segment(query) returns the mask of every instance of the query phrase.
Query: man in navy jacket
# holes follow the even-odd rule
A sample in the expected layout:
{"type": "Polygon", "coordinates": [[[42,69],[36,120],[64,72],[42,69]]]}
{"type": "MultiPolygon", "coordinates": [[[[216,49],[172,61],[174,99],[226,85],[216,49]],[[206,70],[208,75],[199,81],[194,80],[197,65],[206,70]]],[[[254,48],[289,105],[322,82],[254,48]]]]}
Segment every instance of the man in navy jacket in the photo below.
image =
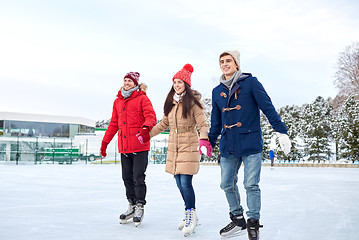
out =
{"type": "Polygon", "coordinates": [[[240,69],[239,52],[235,50],[223,52],[218,59],[223,74],[220,79],[220,84],[212,90],[212,105],[211,126],[209,134],[209,139],[213,149],[220,134],[220,145],[221,187],[225,192],[229,207],[231,222],[219,232],[223,236],[242,234],[247,227],[248,236],[250,240],[259,238],[259,224],[261,201],[261,195],[259,186],[262,157],[262,149],[263,145],[261,128],[260,127],[260,110],[265,114],[274,129],[278,135],[279,142],[285,154],[289,153],[291,145],[287,132],[287,128],[276,111],[268,95],[260,82],[249,73],[242,73],[240,69]],[[244,186],[246,190],[248,211],[246,213],[248,218],[247,223],[243,216],[244,211],[240,203],[240,197],[237,185],[239,168],[243,162],[244,166],[244,186]]]}

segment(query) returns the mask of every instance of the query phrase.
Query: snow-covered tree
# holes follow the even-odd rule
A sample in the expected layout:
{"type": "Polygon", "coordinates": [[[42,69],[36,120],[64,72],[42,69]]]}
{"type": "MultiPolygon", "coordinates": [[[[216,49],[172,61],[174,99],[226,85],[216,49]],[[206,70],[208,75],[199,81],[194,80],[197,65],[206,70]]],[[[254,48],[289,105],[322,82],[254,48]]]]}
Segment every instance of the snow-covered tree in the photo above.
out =
{"type": "Polygon", "coordinates": [[[353,96],[350,96],[347,100],[339,112],[338,119],[340,120],[336,121],[339,123],[338,129],[340,134],[339,143],[340,153],[340,157],[350,160],[354,161],[359,159],[359,100],[355,100],[353,96]]]}
{"type": "Polygon", "coordinates": [[[271,139],[273,135],[274,130],[272,128],[268,120],[265,115],[261,112],[260,117],[260,123],[262,131],[263,147],[263,159],[268,159],[269,157],[269,153],[271,141],[271,139]]]}
{"type": "Polygon", "coordinates": [[[304,149],[307,156],[308,154],[311,160],[326,160],[331,156],[331,152],[329,139],[331,135],[331,113],[332,105],[330,99],[326,100],[319,96],[310,104],[304,105],[301,118],[302,118],[302,136],[304,140],[304,149]]]}
{"type": "Polygon", "coordinates": [[[345,96],[345,100],[349,95],[356,96],[359,94],[359,42],[356,42],[351,45],[346,47],[344,51],[340,54],[337,65],[337,70],[335,74],[335,84],[339,91],[339,96],[345,96]]]}
{"type": "Polygon", "coordinates": [[[106,120],[97,121],[96,124],[96,128],[107,128],[110,122],[110,119],[106,120]]]}
{"type": "Polygon", "coordinates": [[[290,153],[288,155],[284,155],[284,154],[278,147],[278,152],[277,154],[278,158],[292,160],[300,160],[304,155],[304,153],[302,149],[302,145],[300,142],[299,136],[301,126],[297,123],[300,123],[301,112],[301,108],[295,105],[287,106],[289,105],[282,107],[279,111],[279,113],[286,126],[288,130],[288,135],[290,139],[292,144],[290,153]]]}
{"type": "MultiPolygon", "coordinates": [[[[202,102],[204,106],[204,112],[210,127],[211,121],[212,101],[212,99],[210,98],[204,98],[202,101],[202,102]]],[[[220,155],[219,148],[219,142],[220,136],[215,146],[212,151],[212,156],[210,157],[205,156],[204,159],[208,159],[210,161],[218,161],[219,155],[220,155]]]]}

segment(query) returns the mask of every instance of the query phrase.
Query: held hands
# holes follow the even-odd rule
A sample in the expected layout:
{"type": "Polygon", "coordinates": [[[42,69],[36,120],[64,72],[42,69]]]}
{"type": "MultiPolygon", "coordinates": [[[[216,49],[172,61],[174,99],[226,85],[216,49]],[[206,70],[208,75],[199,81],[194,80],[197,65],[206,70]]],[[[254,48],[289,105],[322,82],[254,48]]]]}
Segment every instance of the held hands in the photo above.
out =
{"type": "Polygon", "coordinates": [[[147,143],[150,139],[149,130],[147,126],[144,126],[138,134],[136,134],[136,138],[137,137],[141,144],[147,143]]]}
{"type": "Polygon", "coordinates": [[[106,150],[108,145],[108,143],[103,141],[102,142],[102,143],[100,151],[102,156],[105,157],[107,156],[106,150]]]}
{"type": "MultiPolygon", "coordinates": [[[[209,158],[211,156],[212,152],[212,147],[209,141],[205,139],[200,139],[199,142],[199,153],[202,154],[202,147],[205,147],[207,151],[206,151],[207,153],[206,154],[209,158]]],[[[205,153],[205,151],[203,152],[205,153]]]]}
{"type": "Polygon", "coordinates": [[[286,155],[290,152],[291,146],[291,142],[288,135],[286,134],[281,133],[277,132],[276,132],[278,139],[279,144],[281,148],[285,155],[286,155]]]}

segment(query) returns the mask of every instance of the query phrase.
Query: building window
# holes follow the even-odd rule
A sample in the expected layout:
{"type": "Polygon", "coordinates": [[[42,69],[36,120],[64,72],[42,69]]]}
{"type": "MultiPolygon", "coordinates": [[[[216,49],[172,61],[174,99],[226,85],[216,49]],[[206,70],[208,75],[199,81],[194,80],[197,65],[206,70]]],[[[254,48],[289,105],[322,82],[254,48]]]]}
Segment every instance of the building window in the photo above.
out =
{"type": "Polygon", "coordinates": [[[95,133],[95,128],[93,127],[91,127],[83,125],[79,125],[79,133],[95,133]]]}
{"type": "Polygon", "coordinates": [[[12,137],[13,136],[36,137],[69,137],[69,124],[53,123],[34,122],[14,121],[5,121],[6,123],[5,130],[4,128],[5,133],[10,133],[12,137]]]}

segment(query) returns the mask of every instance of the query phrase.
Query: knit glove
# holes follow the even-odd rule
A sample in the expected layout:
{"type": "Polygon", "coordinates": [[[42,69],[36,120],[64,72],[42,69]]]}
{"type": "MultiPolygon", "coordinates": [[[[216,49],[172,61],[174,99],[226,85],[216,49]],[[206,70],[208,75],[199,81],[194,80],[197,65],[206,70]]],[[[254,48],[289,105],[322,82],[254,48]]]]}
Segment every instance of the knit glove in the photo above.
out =
{"type": "Polygon", "coordinates": [[[211,156],[212,152],[212,147],[209,141],[205,139],[200,139],[199,142],[199,153],[202,154],[202,152],[201,148],[204,147],[205,147],[207,151],[206,151],[207,153],[205,154],[209,157],[211,156]]]}
{"type": "Polygon", "coordinates": [[[281,149],[284,153],[286,155],[290,152],[291,146],[291,142],[288,135],[286,134],[281,133],[277,132],[276,132],[278,139],[279,144],[281,148],[281,149]]]}
{"type": "Polygon", "coordinates": [[[108,143],[103,141],[102,142],[100,151],[102,156],[105,157],[107,156],[106,150],[108,145],[108,143]]]}
{"type": "Polygon", "coordinates": [[[149,130],[147,126],[144,126],[138,134],[136,134],[136,136],[140,142],[141,144],[148,143],[146,142],[150,141],[150,139],[149,130]]]}

